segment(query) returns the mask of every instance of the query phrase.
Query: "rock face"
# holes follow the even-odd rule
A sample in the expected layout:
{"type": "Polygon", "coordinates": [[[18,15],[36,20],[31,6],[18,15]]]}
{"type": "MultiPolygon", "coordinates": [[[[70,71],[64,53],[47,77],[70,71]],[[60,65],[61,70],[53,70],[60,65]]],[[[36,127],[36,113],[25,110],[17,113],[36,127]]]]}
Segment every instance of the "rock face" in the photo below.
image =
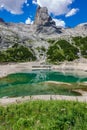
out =
{"type": "Polygon", "coordinates": [[[52,18],[51,17],[50,15],[49,17],[48,10],[46,7],[42,7],[38,6],[35,19],[34,24],[35,26],[36,24],[36,33],[39,34],[37,33],[41,34],[41,33],[45,34],[46,33],[48,35],[55,33],[61,33],[61,29],[57,27],[56,26],[56,25],[52,18]]]}
{"type": "Polygon", "coordinates": [[[77,29],[84,30],[82,29],[87,30],[87,23],[82,23],[83,24],[80,24],[76,27],[79,28],[77,29]]]}
{"type": "Polygon", "coordinates": [[[49,26],[55,25],[55,23],[52,19],[50,15],[49,17],[48,10],[46,7],[40,7],[40,5],[37,9],[37,11],[35,19],[34,24],[38,25],[42,25],[49,26]]]}

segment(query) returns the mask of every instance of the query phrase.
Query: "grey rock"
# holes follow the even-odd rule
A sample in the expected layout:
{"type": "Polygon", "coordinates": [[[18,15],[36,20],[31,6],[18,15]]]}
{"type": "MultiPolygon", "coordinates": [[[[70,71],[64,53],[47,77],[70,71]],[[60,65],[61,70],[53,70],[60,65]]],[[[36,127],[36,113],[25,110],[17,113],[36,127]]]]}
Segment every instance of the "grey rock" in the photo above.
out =
{"type": "Polygon", "coordinates": [[[52,19],[50,15],[49,17],[48,10],[46,7],[42,7],[38,6],[35,19],[34,24],[38,25],[42,25],[47,26],[55,25],[55,23],[52,19]]]}
{"type": "Polygon", "coordinates": [[[49,35],[55,33],[61,33],[61,28],[56,27],[56,25],[52,18],[51,17],[50,15],[49,17],[48,10],[46,7],[42,7],[38,6],[35,19],[34,24],[36,27],[36,33],[38,34],[39,33],[40,34],[41,33],[49,35]]]}

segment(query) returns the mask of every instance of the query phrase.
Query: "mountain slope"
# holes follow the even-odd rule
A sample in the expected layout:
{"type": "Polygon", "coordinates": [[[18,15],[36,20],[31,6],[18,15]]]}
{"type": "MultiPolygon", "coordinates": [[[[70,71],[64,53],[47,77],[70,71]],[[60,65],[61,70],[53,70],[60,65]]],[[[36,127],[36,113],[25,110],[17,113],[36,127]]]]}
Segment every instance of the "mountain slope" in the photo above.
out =
{"type": "MultiPolygon", "coordinates": [[[[73,46],[78,46],[75,48],[78,48],[80,53],[81,47],[80,45],[80,47],[75,44],[72,44],[73,39],[73,37],[77,37],[80,38],[77,36],[86,37],[87,35],[87,23],[84,23],[79,25],[74,28],[61,28],[56,26],[54,21],[52,19],[48,14],[48,12],[47,8],[43,7],[44,8],[38,7],[36,15],[34,24],[30,25],[26,25],[22,23],[17,24],[13,23],[4,23],[6,22],[2,19],[0,19],[0,49],[1,51],[5,51],[9,48],[13,48],[11,47],[15,45],[16,44],[20,44],[18,45],[24,46],[28,48],[32,51],[33,49],[34,54],[38,60],[45,59],[48,57],[46,55],[48,51],[49,46],[50,48],[50,43],[47,41],[51,40],[51,43],[53,39],[55,42],[61,40],[65,40],[69,42],[70,45],[71,43],[73,48],[73,46]]],[[[85,44],[87,44],[86,39],[85,40],[85,44]]],[[[86,49],[85,47],[85,53],[86,51],[87,47],[86,49]]],[[[86,53],[84,54],[86,55],[86,53]]],[[[86,56],[84,57],[86,58],[86,56]]],[[[86,45],[85,46],[86,48],[86,45]]]]}

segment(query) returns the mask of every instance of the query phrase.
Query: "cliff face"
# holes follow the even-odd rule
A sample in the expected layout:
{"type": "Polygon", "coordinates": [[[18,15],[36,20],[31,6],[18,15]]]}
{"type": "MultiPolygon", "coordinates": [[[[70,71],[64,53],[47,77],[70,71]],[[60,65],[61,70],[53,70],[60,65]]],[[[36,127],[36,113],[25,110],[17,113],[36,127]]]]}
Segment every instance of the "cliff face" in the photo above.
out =
{"type": "Polygon", "coordinates": [[[40,7],[40,5],[37,9],[36,15],[35,19],[34,24],[38,25],[42,25],[49,26],[55,25],[55,23],[52,19],[50,15],[49,17],[48,11],[46,7],[40,7]]]}
{"type": "Polygon", "coordinates": [[[71,41],[69,40],[73,37],[80,36],[84,37],[87,36],[87,23],[84,23],[79,25],[74,28],[60,28],[56,27],[55,23],[49,15],[48,12],[47,8],[43,7],[44,8],[38,7],[34,23],[33,25],[26,25],[21,23],[17,24],[13,23],[5,23],[5,21],[4,20],[0,18],[0,48],[1,50],[5,50],[10,47],[16,43],[26,46],[30,48],[34,49],[36,56],[37,54],[38,59],[40,59],[40,54],[43,53],[45,54],[42,49],[41,51],[40,49],[43,47],[47,50],[49,46],[48,39],[65,39],[71,41]],[[40,51],[38,51],[39,49],[40,51]]]}
{"type": "Polygon", "coordinates": [[[43,33],[43,34],[47,33],[47,35],[49,35],[55,33],[56,34],[57,33],[61,33],[61,29],[57,28],[55,23],[51,17],[50,15],[49,17],[48,10],[46,7],[40,7],[40,5],[37,9],[36,15],[35,19],[34,24],[36,27],[36,33],[43,33]]]}

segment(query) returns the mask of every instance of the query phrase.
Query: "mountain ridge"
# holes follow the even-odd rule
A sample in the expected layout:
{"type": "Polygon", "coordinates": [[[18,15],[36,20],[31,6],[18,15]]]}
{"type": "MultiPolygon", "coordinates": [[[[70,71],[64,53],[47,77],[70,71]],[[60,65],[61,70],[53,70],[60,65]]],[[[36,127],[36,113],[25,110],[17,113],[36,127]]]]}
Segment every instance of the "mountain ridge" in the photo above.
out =
{"type": "Polygon", "coordinates": [[[45,58],[46,52],[41,51],[43,50],[38,51],[38,49],[45,47],[44,48],[47,50],[48,49],[50,45],[48,41],[49,39],[62,40],[62,39],[70,42],[71,44],[73,36],[74,37],[79,37],[77,36],[83,37],[87,37],[87,23],[82,23],[73,28],[61,28],[56,26],[55,23],[50,16],[49,17],[48,11],[46,7],[40,8],[42,7],[38,7],[36,15],[34,24],[30,25],[28,25],[21,23],[6,23],[1,17],[0,24],[0,51],[5,50],[12,47],[15,44],[23,45],[24,46],[30,48],[34,50],[38,60],[42,59],[40,58],[41,53],[45,53],[43,54],[45,58]],[[43,14],[45,15],[42,15],[43,14]]]}

